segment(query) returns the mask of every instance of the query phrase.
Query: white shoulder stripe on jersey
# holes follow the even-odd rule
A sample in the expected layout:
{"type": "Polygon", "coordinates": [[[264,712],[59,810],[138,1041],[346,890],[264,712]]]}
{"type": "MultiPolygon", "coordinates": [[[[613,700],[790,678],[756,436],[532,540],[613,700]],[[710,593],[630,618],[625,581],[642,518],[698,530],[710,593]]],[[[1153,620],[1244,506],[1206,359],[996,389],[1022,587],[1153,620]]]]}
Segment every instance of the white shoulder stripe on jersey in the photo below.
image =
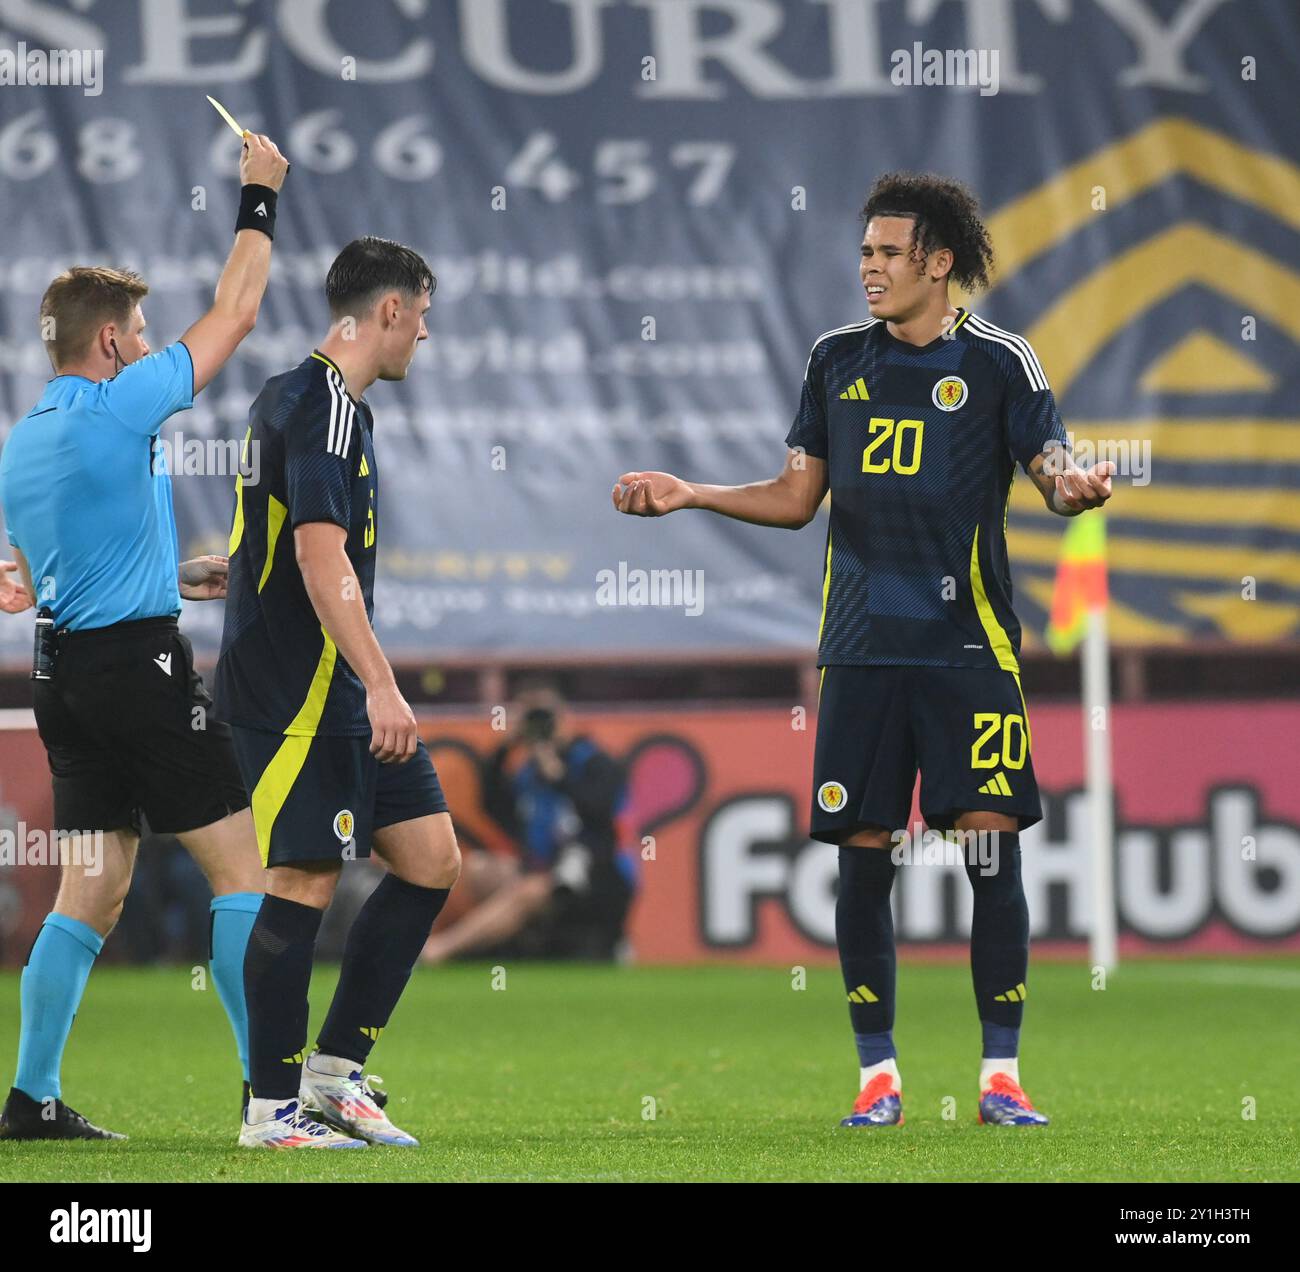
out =
{"type": "Polygon", "coordinates": [[[971,313],[963,327],[974,335],[999,343],[1015,352],[1020,360],[1032,389],[1045,390],[1049,388],[1048,382],[1035,353],[1028,341],[1021,336],[1001,329],[971,313]]]}
{"type": "Polygon", "coordinates": [[[331,428],[327,448],[330,452],[346,458],[349,450],[355,406],[347,395],[342,380],[332,370],[327,368],[327,379],[334,402],[331,413],[331,428]]]}
{"type": "Polygon", "coordinates": [[[1001,344],[1015,352],[1020,361],[1032,388],[1036,390],[1046,390],[1049,386],[1044,372],[1029,342],[1021,336],[1004,330],[972,314],[965,326],[974,335],[1001,344]]]}
{"type": "Polygon", "coordinates": [[[1043,390],[1049,387],[1046,375],[1036,354],[1029,342],[1024,336],[1003,329],[976,316],[975,320],[980,329],[992,336],[998,337],[1006,341],[1012,346],[1021,349],[1032,365],[1043,390]]]}
{"type": "Polygon", "coordinates": [[[330,395],[330,414],[327,444],[327,451],[334,451],[336,427],[339,405],[339,400],[331,376],[327,368],[327,384],[330,395]]]}
{"type": "Polygon", "coordinates": [[[351,400],[346,394],[345,389],[340,379],[339,391],[343,398],[343,404],[345,419],[345,433],[338,452],[340,456],[346,458],[349,452],[355,408],[351,400]]]}
{"type": "Polygon", "coordinates": [[[857,330],[863,330],[879,322],[881,320],[873,317],[859,322],[846,325],[826,332],[818,337],[811,349],[805,370],[805,381],[810,369],[812,356],[818,346],[831,336],[857,330]]]}

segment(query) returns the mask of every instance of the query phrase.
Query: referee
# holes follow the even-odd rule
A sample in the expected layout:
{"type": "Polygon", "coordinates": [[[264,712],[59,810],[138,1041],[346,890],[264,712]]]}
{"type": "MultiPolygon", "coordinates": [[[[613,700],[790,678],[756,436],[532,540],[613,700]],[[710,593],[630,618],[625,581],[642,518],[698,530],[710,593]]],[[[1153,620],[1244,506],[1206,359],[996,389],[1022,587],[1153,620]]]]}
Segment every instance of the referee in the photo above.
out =
{"type": "Polygon", "coordinates": [[[211,703],[177,622],[182,600],[216,599],[226,595],[226,559],[208,556],[180,563],[170,478],[159,435],[167,418],[189,407],[255,325],[268,277],[277,198],[288,164],[268,137],[249,134],[240,160],[241,197],[235,243],[217,285],[213,306],[177,342],[151,354],[140,304],[148,285],[134,273],[95,267],[72,267],[51,282],[41,303],[42,332],[55,374],[38,403],[13,429],[0,459],[0,494],[10,543],[28,594],[52,623],[34,668],[36,719],[52,771],[55,829],[68,835],[58,896],[31,949],[21,980],[21,1025],[17,1073],[0,1117],[0,1139],[120,1139],[70,1109],[61,1099],[60,1059],[92,965],[121,912],[131,879],[143,812],[153,832],[177,835],[205,874],[213,890],[211,952],[213,981],[232,1023],[247,1080],[247,1022],[241,973],[247,939],[261,902],[261,871],[253,825],[226,727],[206,718],[211,703]]]}

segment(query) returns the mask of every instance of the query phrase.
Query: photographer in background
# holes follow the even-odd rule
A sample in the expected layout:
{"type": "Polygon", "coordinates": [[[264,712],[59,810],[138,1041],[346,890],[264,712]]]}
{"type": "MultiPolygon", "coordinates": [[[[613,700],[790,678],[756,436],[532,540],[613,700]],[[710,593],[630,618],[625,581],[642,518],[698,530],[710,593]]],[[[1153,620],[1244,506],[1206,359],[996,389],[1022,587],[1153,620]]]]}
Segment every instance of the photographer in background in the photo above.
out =
{"type": "Polygon", "coordinates": [[[619,851],[619,814],[626,798],[626,778],[621,766],[586,736],[567,734],[564,700],[551,682],[535,682],[523,689],[510,711],[511,735],[483,765],[483,808],[515,843],[518,861],[484,851],[467,852],[461,884],[479,902],[462,919],[444,929],[435,929],[424,949],[422,960],[433,964],[461,954],[497,951],[519,957],[611,960],[616,956],[635,889],[634,862],[619,851]]]}

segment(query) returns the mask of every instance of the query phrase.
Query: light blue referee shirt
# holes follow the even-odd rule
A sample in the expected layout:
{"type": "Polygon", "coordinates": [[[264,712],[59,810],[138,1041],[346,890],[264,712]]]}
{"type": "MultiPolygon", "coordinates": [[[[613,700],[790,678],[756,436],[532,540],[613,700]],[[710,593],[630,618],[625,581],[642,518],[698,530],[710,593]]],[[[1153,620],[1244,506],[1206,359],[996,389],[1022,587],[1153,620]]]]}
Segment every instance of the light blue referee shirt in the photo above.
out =
{"type": "Polygon", "coordinates": [[[113,378],[97,383],[78,375],[59,375],[50,380],[39,403],[14,426],[0,456],[0,496],[9,542],[21,550],[30,566],[39,606],[49,605],[57,628],[91,629],[131,620],[180,614],[178,579],[179,551],[169,471],[159,435],[166,418],[193,405],[193,365],[188,349],[178,341],[127,366],[113,378]]]}

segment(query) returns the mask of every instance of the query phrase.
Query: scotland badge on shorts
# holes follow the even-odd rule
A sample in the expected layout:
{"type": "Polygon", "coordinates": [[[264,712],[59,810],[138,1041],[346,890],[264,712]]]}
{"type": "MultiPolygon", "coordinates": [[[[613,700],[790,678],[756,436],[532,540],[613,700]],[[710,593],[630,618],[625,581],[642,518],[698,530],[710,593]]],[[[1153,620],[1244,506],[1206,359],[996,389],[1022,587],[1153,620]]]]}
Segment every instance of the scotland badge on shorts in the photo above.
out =
{"type": "Polygon", "coordinates": [[[847,792],[843,785],[834,781],[829,781],[823,783],[818,789],[816,798],[819,806],[824,812],[835,813],[840,811],[844,808],[847,798],[847,792]]]}
{"type": "Polygon", "coordinates": [[[354,827],[354,818],[351,810],[339,810],[334,819],[333,830],[340,842],[346,845],[352,838],[354,827]]]}
{"type": "Polygon", "coordinates": [[[935,406],[944,411],[949,412],[957,410],[966,402],[968,395],[968,388],[964,380],[955,376],[941,378],[936,384],[932,394],[932,400],[935,406]]]}

